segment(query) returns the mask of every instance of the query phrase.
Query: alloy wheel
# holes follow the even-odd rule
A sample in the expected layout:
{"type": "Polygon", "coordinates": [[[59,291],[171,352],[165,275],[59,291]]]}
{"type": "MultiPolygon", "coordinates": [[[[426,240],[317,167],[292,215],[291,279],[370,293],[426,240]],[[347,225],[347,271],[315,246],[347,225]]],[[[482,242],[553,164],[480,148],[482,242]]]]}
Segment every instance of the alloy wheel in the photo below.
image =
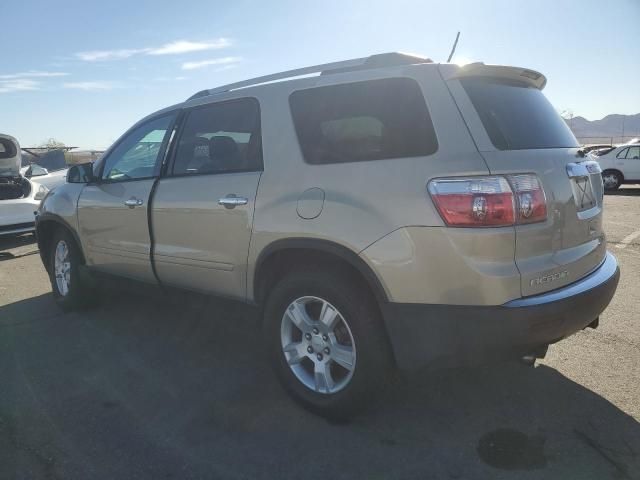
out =
{"type": "Polygon", "coordinates": [[[335,306],[320,297],[306,296],[295,299],[286,309],[281,322],[281,346],[285,359],[296,378],[309,389],[322,394],[334,394],[345,388],[349,383],[355,370],[356,362],[356,347],[350,327],[344,317],[335,306]]]}
{"type": "Polygon", "coordinates": [[[68,245],[65,240],[60,240],[56,246],[54,260],[54,272],[57,289],[61,296],[66,296],[69,292],[71,276],[71,268],[70,253],[68,245]]]}

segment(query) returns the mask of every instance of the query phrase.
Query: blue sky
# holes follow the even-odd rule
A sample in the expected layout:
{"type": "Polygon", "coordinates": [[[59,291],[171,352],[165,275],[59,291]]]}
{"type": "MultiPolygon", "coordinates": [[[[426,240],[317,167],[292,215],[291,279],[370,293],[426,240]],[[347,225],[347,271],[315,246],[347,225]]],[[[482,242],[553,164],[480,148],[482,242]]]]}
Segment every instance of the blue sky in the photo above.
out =
{"type": "Polygon", "coordinates": [[[472,0],[410,1],[348,0],[326,1],[175,1],[80,1],[8,0],[3,4],[0,67],[0,132],[16,136],[24,146],[35,145],[50,137],[84,148],[105,148],[141,116],[184,99],[201,89],[282,70],[388,51],[403,51],[421,54],[445,62],[457,30],[463,32],[455,59],[529,67],[543,72],[549,80],[545,92],[556,108],[597,120],[610,113],[634,114],[640,112],[640,0],[596,0],[480,1],[472,0]]]}

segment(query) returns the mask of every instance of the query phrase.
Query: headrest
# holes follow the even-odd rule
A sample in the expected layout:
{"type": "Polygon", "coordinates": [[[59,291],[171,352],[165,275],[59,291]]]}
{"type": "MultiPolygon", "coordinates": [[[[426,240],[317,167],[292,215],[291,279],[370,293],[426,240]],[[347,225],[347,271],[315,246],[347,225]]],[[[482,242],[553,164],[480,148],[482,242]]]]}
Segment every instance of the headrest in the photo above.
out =
{"type": "Polygon", "coordinates": [[[238,155],[239,149],[237,144],[234,139],[228,136],[213,136],[209,141],[209,152],[212,159],[216,158],[225,157],[230,157],[238,155]]]}

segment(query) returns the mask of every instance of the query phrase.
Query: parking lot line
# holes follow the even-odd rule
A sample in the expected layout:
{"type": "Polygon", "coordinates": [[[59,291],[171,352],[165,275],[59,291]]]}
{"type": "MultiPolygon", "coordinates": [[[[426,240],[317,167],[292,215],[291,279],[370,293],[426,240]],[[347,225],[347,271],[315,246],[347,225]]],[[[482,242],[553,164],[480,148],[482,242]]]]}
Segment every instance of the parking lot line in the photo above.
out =
{"type": "Polygon", "coordinates": [[[621,241],[616,247],[620,249],[625,249],[634,240],[638,237],[640,237],[640,229],[632,233],[627,236],[623,239],[621,241]]]}

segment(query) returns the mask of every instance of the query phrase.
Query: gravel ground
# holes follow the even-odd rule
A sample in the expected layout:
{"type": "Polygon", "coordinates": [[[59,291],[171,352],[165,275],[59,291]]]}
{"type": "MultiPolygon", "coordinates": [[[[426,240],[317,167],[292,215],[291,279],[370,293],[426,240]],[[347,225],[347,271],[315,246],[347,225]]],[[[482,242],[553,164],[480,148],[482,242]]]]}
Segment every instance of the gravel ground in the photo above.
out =
{"type": "Polygon", "coordinates": [[[83,313],[62,314],[56,309],[36,247],[28,238],[0,241],[0,479],[105,479],[272,478],[543,479],[640,479],[640,236],[631,238],[640,228],[640,189],[625,187],[618,194],[606,196],[605,224],[611,251],[618,256],[622,272],[619,290],[596,330],[586,330],[550,348],[548,356],[534,368],[512,363],[471,369],[402,374],[377,405],[347,424],[331,424],[300,409],[282,391],[264,360],[256,311],[242,305],[190,295],[110,289],[99,308],[83,313]]]}

